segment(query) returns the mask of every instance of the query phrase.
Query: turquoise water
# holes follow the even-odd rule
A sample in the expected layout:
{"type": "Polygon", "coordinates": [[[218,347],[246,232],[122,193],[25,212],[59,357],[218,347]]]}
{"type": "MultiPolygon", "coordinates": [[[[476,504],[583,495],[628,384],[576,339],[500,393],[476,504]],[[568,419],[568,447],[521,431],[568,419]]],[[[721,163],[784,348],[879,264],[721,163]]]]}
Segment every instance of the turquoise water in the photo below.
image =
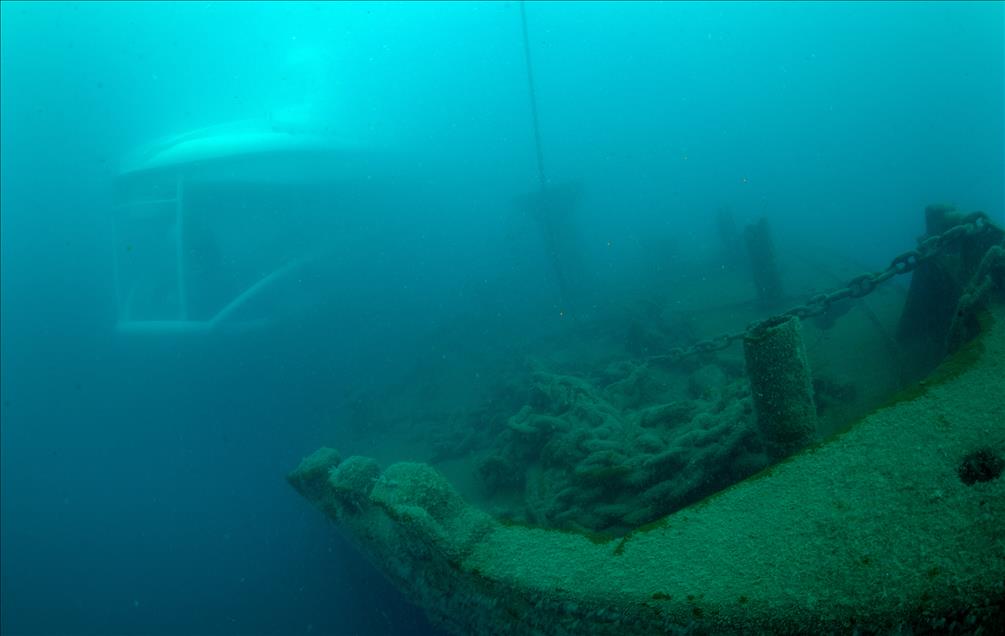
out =
{"type": "Polygon", "coordinates": [[[806,245],[868,268],[880,268],[924,231],[924,205],[941,201],[1003,219],[1004,13],[1002,3],[527,3],[524,7],[543,162],[538,166],[519,3],[1,3],[0,8],[0,272],[2,357],[0,623],[3,633],[133,634],[436,633],[282,478],[300,458],[322,444],[390,460],[428,449],[453,412],[493,393],[511,361],[549,355],[543,343],[570,324],[602,324],[663,280],[702,278],[697,262],[720,251],[716,212],[727,206],[739,226],[768,216],[780,248],[806,245]],[[176,287],[174,210],[125,217],[120,205],[178,196],[176,177],[138,195],[121,175],[137,149],[163,138],[240,120],[243,130],[312,132],[336,154],[334,165],[311,156],[269,156],[253,171],[223,166],[215,183],[185,182],[185,291],[176,287]],[[233,312],[250,324],[203,332],[203,324],[128,332],[125,319],[208,322],[251,285],[278,271],[277,281],[233,312]],[[557,222],[543,226],[526,210],[543,174],[557,222]]]}

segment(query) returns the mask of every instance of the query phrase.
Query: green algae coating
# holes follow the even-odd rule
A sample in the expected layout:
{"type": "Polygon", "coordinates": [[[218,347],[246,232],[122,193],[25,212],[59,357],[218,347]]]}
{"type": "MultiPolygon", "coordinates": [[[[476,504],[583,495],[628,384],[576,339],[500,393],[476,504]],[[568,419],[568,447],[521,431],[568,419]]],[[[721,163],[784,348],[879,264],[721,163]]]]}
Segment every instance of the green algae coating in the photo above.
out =
{"type": "MultiPolygon", "coordinates": [[[[955,379],[978,362],[985,353],[984,337],[991,329],[994,324],[994,317],[989,311],[984,311],[979,314],[981,329],[980,335],[964,345],[956,352],[951,355],[927,378],[915,383],[899,392],[873,411],[871,415],[902,402],[913,400],[924,395],[931,388],[955,379]]],[[[735,488],[759,479],[771,477],[775,474],[776,468],[798,458],[804,454],[813,454],[819,449],[837,440],[855,426],[858,422],[852,422],[824,439],[814,443],[801,450],[762,469],[747,478],[720,491],[713,493],[689,506],[688,510],[696,510],[735,488]]],[[[668,518],[663,518],[641,527],[626,535],[623,540],[638,532],[645,532],[662,526],[668,518]]]]}
{"type": "Polygon", "coordinates": [[[466,519],[469,513],[452,505],[429,529],[401,512],[416,507],[411,498],[333,516],[388,576],[436,621],[458,633],[769,633],[790,634],[896,630],[903,626],[916,631],[966,620],[989,633],[1002,626],[1001,602],[1005,587],[1005,478],[965,485],[956,473],[963,457],[981,447],[1005,455],[1005,332],[1001,305],[982,337],[951,357],[916,393],[904,395],[838,435],[704,501],[624,536],[612,550],[609,541],[596,542],[581,534],[466,519]],[[451,528],[471,528],[472,540],[459,542],[451,528]]]}
{"type": "Polygon", "coordinates": [[[812,378],[804,344],[800,319],[793,317],[775,321],[746,336],[743,342],[747,371],[758,424],[764,438],[775,457],[787,456],[811,442],[815,436],[816,416],[812,378]]]}
{"type": "Polygon", "coordinates": [[[611,534],[560,528],[549,528],[507,518],[497,518],[496,521],[501,525],[507,527],[544,530],[585,537],[591,542],[598,545],[603,545],[611,542],[619,538],[611,534]]]}

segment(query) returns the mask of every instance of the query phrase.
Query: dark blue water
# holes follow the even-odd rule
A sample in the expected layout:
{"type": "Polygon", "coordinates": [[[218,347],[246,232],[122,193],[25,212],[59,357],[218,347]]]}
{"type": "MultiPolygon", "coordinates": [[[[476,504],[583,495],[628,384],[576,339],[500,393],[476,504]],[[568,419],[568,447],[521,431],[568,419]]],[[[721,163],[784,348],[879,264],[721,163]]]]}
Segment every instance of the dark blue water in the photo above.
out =
{"type": "MultiPolygon", "coordinates": [[[[5,2],[0,6],[2,331],[0,627],[4,633],[151,634],[436,633],[283,479],[300,458],[322,444],[380,445],[338,408],[347,393],[388,390],[410,369],[489,337],[504,343],[529,325],[545,332],[560,313],[546,258],[520,240],[527,229],[512,220],[513,199],[538,187],[518,3],[218,3],[128,4],[5,2]],[[117,332],[111,207],[114,181],[124,155],[152,139],[223,122],[259,117],[308,103],[314,122],[391,160],[375,162],[374,178],[391,180],[373,209],[358,208],[312,232],[336,236],[340,266],[298,321],[242,336],[129,338],[117,332]],[[448,328],[452,339],[430,341],[429,332],[448,328]]],[[[601,304],[635,275],[649,237],[663,235],[690,250],[714,245],[714,210],[728,204],[741,222],[766,214],[785,241],[809,241],[876,267],[913,244],[926,203],[947,202],[1003,218],[1003,4],[984,3],[706,4],[527,3],[546,179],[581,184],[578,228],[601,304]]]]}

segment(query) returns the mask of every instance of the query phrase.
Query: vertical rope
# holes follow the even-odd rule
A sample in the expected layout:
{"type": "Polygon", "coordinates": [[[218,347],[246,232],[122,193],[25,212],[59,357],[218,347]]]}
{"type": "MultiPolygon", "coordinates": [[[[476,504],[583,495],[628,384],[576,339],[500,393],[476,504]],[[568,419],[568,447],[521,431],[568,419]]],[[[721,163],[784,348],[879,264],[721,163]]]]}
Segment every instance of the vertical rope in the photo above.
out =
{"type": "MultiPolygon", "coordinates": [[[[526,14],[526,2],[520,0],[520,10],[526,70],[531,109],[540,194],[535,211],[543,233],[548,256],[551,263],[559,291],[559,304],[563,316],[569,309],[569,285],[564,265],[559,252],[559,239],[556,228],[556,221],[546,199],[547,183],[544,166],[539,122],[537,98],[529,42],[526,14]]],[[[574,318],[576,314],[570,313],[574,318]]]]}
{"type": "Polygon", "coordinates": [[[531,103],[532,121],[535,145],[539,184],[541,191],[546,189],[546,180],[543,161],[543,156],[540,135],[536,93],[530,51],[525,5],[525,1],[521,0],[520,5],[520,10],[522,29],[528,88],[531,103]]]}

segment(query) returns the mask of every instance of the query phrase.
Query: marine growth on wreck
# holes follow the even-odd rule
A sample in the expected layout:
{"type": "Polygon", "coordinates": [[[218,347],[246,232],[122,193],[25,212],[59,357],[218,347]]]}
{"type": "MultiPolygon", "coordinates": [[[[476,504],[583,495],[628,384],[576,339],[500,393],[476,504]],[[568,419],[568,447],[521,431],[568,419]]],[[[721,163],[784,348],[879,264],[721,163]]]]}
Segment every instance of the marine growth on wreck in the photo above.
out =
{"type": "Polygon", "coordinates": [[[750,269],[736,264],[690,283],[695,305],[661,304],[657,295],[599,326],[584,319],[532,348],[536,355],[502,357],[500,379],[481,398],[439,419],[382,414],[413,434],[418,463],[394,463],[383,470],[377,460],[322,449],[289,476],[293,485],[344,527],[375,563],[433,618],[454,631],[574,633],[749,632],[803,633],[838,630],[934,629],[962,619],[975,632],[1001,623],[1005,546],[999,530],[1005,506],[1001,475],[1005,449],[1002,321],[1005,316],[1005,233],[985,215],[933,204],[926,209],[927,233],[885,270],[860,274],[808,296],[802,304],[781,290],[806,284],[795,276],[781,277],[765,223],[746,237],[766,244],[749,249],[750,269]],[[756,300],[722,305],[723,291],[745,278],[756,300]],[[708,333],[719,321],[748,326],[725,336],[708,333]],[[893,278],[914,273],[906,290],[893,278]],[[719,304],[702,306],[711,287],[719,304]],[[770,294],[760,294],[764,280],[772,280],[770,294]],[[967,400],[968,417],[953,410],[967,400]],[[923,439],[939,436],[925,452],[923,439]]]}

